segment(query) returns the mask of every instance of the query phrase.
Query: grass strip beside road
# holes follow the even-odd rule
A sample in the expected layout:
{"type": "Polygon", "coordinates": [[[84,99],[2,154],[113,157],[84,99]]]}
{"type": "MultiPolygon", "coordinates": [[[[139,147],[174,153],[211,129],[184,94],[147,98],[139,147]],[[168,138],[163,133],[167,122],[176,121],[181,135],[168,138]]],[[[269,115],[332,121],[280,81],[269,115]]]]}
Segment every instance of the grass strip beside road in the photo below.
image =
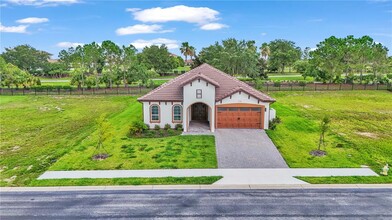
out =
{"type": "Polygon", "coordinates": [[[152,178],[112,178],[108,179],[104,178],[91,179],[93,178],[71,179],[56,179],[38,180],[34,180],[28,185],[32,187],[37,186],[94,186],[117,185],[165,185],[204,184],[211,184],[217,181],[223,177],[220,176],[205,176],[201,177],[174,177],[152,178]]]}

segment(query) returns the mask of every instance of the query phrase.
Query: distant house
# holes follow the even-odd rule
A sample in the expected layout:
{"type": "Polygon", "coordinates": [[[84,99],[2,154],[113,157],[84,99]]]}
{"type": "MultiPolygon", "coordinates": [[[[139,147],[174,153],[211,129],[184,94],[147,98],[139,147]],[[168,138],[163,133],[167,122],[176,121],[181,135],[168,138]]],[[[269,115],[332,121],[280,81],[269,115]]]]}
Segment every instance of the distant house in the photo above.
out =
{"type": "Polygon", "coordinates": [[[143,105],[143,114],[144,122],[152,127],[156,125],[162,127],[166,124],[170,124],[173,128],[176,124],[182,124],[185,131],[189,131],[193,121],[208,124],[209,131],[213,132],[217,128],[242,128],[267,129],[269,125],[269,121],[274,117],[275,111],[269,107],[275,100],[267,95],[257,90],[245,83],[207,64],[202,65],[188,72],[183,74],[164,84],[138,99],[143,105]]]}
{"type": "Polygon", "coordinates": [[[174,57],[178,57],[178,55],[171,53],[169,53],[169,56],[174,57]]]}
{"type": "Polygon", "coordinates": [[[48,59],[48,62],[51,63],[57,63],[60,61],[57,59],[48,59]]]}
{"type": "Polygon", "coordinates": [[[186,59],[188,60],[184,60],[186,66],[191,66],[193,63],[194,62],[193,59],[186,59]]]}

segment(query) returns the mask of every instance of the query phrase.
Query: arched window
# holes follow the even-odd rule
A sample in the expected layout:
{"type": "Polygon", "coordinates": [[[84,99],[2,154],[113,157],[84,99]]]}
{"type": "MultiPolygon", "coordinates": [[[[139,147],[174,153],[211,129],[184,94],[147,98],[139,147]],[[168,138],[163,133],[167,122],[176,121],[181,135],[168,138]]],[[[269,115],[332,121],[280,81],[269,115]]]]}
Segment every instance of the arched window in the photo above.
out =
{"type": "Polygon", "coordinates": [[[182,106],[180,105],[174,105],[173,108],[173,122],[182,122],[182,106]]]}
{"type": "Polygon", "coordinates": [[[158,105],[151,105],[150,110],[150,118],[151,122],[159,122],[160,120],[160,110],[158,105]]]}

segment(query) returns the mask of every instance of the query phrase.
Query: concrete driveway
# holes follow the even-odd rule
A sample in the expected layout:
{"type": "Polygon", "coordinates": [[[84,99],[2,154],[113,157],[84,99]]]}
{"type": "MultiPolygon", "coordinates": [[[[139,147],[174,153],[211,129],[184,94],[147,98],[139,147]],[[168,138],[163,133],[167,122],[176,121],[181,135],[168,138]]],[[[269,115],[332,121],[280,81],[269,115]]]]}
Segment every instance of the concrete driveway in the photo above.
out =
{"type": "Polygon", "coordinates": [[[264,130],[254,129],[217,129],[215,132],[216,146],[218,161],[218,168],[288,168],[288,166],[275,146],[264,130]]]}

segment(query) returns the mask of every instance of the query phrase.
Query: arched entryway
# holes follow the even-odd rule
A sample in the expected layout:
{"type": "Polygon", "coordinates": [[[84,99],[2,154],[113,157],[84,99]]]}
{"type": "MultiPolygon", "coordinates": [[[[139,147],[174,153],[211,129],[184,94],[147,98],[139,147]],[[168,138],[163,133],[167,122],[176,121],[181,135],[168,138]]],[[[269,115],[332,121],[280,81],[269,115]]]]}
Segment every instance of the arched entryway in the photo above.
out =
{"type": "Polygon", "coordinates": [[[201,102],[197,102],[189,106],[188,110],[189,120],[188,127],[187,131],[197,133],[208,132],[212,129],[210,127],[211,125],[210,121],[211,117],[211,108],[206,104],[201,102]]]}
{"type": "Polygon", "coordinates": [[[200,102],[198,103],[194,103],[191,107],[191,120],[194,121],[208,121],[208,106],[205,104],[200,102]]]}

